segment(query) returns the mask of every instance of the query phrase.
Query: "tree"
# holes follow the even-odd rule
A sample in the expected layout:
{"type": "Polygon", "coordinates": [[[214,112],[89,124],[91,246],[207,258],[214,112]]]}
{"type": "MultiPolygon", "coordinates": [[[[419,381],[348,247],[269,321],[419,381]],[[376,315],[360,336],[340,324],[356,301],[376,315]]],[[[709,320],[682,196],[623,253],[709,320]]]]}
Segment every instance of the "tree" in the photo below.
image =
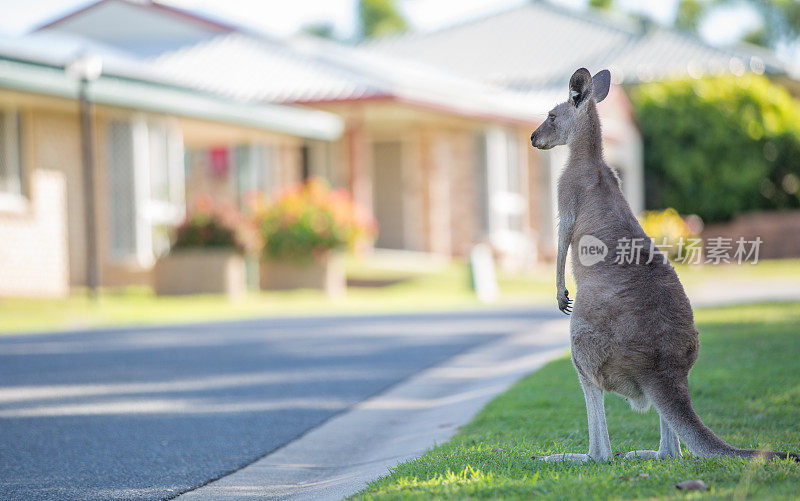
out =
{"type": "Polygon", "coordinates": [[[699,0],[680,0],[675,21],[675,27],[684,31],[697,32],[701,20],[705,12],[707,6],[706,2],[699,0]]]}
{"type": "Polygon", "coordinates": [[[751,31],[742,35],[741,40],[763,46],[775,48],[783,43],[794,43],[800,41],[800,0],[680,0],[675,21],[675,27],[685,31],[697,32],[703,17],[718,8],[730,6],[737,7],[748,6],[755,10],[759,18],[760,26],[751,31]]]}
{"type": "Polygon", "coordinates": [[[767,31],[764,27],[760,27],[751,31],[744,36],[743,35],[742,41],[755,45],[763,47],[769,47],[770,43],[767,31]]]}
{"type": "Polygon", "coordinates": [[[602,10],[610,10],[613,6],[613,0],[589,0],[589,6],[592,8],[602,10]]]}
{"type": "MultiPolygon", "coordinates": [[[[754,32],[745,35],[745,37],[762,45],[773,47],[785,42],[797,42],[800,38],[800,0],[743,0],[760,14],[762,26],[754,32]]],[[[717,0],[728,5],[738,3],[742,0],[717,0]]]]}
{"type": "Polygon", "coordinates": [[[336,38],[333,24],[326,22],[319,22],[306,25],[301,28],[301,32],[313,36],[331,40],[335,40],[336,38]]]}
{"type": "Polygon", "coordinates": [[[644,139],[644,161],[648,208],[657,209],[672,207],[685,214],[697,214],[707,221],[723,221],[742,211],[800,208],[800,106],[782,86],[772,83],[764,76],[748,75],[740,77],[725,76],[699,80],[688,80],[644,84],[633,90],[631,95],[644,139]]]}
{"type": "Polygon", "coordinates": [[[359,18],[361,26],[361,36],[364,38],[370,38],[400,32],[408,29],[408,23],[398,10],[393,0],[359,0],[359,18]]]}

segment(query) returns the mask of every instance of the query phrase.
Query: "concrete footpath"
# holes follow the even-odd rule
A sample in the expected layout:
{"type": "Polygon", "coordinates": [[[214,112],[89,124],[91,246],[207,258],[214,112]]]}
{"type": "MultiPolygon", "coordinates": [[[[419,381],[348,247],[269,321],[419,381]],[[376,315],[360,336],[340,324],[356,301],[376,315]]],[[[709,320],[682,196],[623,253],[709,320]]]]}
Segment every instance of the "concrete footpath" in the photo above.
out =
{"type": "Polygon", "coordinates": [[[565,353],[569,343],[568,317],[561,320],[544,321],[536,331],[513,334],[455,357],[439,366],[428,369],[339,415],[258,461],[225,477],[182,495],[179,500],[267,499],[296,499],[333,500],[353,494],[365,487],[367,482],[386,474],[399,463],[420,455],[435,444],[444,442],[462,425],[468,423],[485,404],[522,377],[565,353]]]}

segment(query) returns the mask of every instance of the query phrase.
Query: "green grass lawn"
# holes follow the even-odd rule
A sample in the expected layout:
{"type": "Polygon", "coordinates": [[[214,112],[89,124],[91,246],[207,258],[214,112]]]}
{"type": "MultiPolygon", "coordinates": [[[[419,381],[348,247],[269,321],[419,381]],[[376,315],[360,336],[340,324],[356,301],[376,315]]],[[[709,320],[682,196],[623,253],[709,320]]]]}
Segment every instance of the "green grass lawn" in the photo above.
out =
{"type": "MultiPolygon", "coordinates": [[[[586,465],[541,463],[530,456],[566,452],[588,452],[588,437],[583,395],[570,361],[565,358],[549,364],[492,401],[470,424],[460,429],[450,441],[409,462],[399,465],[391,474],[370,484],[356,499],[444,499],[509,498],[599,499],[644,497],[649,498],[722,498],[777,499],[800,498],[800,465],[791,461],[751,462],[742,459],[696,458],[684,449],[683,460],[620,459],[586,465]],[[710,491],[687,493],[675,489],[676,482],[700,478],[709,485],[710,491]]],[[[690,383],[696,411],[709,426],[733,445],[800,452],[800,303],[780,303],[700,310],[696,316],[701,339],[700,356],[691,374],[690,383]]],[[[639,416],[620,398],[609,394],[605,400],[612,450],[653,449],[658,445],[658,418],[654,411],[639,416]]]]}
{"type": "MultiPolygon", "coordinates": [[[[176,297],[156,297],[149,288],[130,288],[122,290],[103,290],[99,301],[93,304],[79,291],[64,299],[0,298],[0,333],[10,333],[106,326],[153,324],[251,318],[284,315],[358,314],[389,312],[473,309],[481,305],[470,290],[468,265],[462,261],[445,262],[440,265],[416,268],[405,267],[401,257],[395,266],[379,260],[349,258],[347,262],[348,277],[362,281],[397,281],[381,287],[349,287],[346,297],[331,301],[319,292],[305,290],[252,293],[242,300],[232,302],[221,296],[208,295],[176,297]]],[[[778,260],[749,265],[678,267],[678,272],[687,286],[717,284],[721,287],[734,282],[736,287],[759,281],[800,283],[800,260],[778,260]]],[[[497,305],[542,305],[555,307],[555,265],[542,265],[524,273],[497,273],[501,295],[497,305]]],[[[568,287],[574,292],[574,284],[568,281],[568,287]]]]}
{"type": "Polygon", "coordinates": [[[734,264],[708,265],[676,265],[675,268],[681,280],[687,288],[707,282],[720,282],[724,283],[754,281],[787,282],[797,283],[800,278],[800,259],[777,259],[775,260],[762,260],[755,264],[745,263],[741,265],[734,264]]]}
{"type": "MultiPolygon", "coordinates": [[[[218,295],[158,297],[148,288],[142,287],[102,291],[99,301],[91,303],[81,291],[63,299],[0,298],[0,333],[10,333],[106,326],[153,324],[251,318],[284,315],[352,314],[453,309],[472,309],[482,306],[470,290],[469,269],[464,262],[455,261],[423,270],[394,269],[352,259],[347,262],[348,278],[364,281],[399,281],[390,285],[378,287],[349,287],[345,297],[331,300],[319,292],[310,290],[253,292],[241,300],[233,301],[218,295]]],[[[553,296],[553,280],[549,267],[539,273],[526,275],[498,273],[498,280],[501,291],[500,305],[544,304],[553,296]]]]}

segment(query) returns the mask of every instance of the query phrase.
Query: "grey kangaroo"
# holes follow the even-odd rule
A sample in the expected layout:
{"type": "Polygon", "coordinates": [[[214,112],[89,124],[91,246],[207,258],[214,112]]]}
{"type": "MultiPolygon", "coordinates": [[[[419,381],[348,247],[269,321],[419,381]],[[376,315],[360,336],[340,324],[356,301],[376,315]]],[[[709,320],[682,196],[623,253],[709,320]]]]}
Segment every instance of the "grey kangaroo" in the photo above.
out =
{"type": "MultiPolygon", "coordinates": [[[[588,416],[589,454],[558,454],[539,458],[548,461],[570,460],[575,461],[606,460],[612,455],[603,404],[604,392],[614,392],[626,398],[634,409],[642,412],[653,405],[660,416],[660,440],[658,450],[639,450],[626,453],[624,457],[667,458],[681,457],[679,438],[697,456],[726,456],[786,458],[787,453],[737,448],[725,442],[703,423],[693,409],[688,387],[688,374],[697,357],[699,345],[691,305],[674,270],[658,249],[653,247],[623,196],[618,178],[605,162],[603,156],[600,124],[596,106],[609,93],[610,73],[605,69],[592,77],[587,69],[581,67],[570,78],[568,100],[552,109],[547,118],[531,135],[532,146],[543,150],[566,144],[569,149],[568,162],[558,182],[558,207],[557,300],[560,311],[571,315],[570,323],[572,360],[584,393],[588,416]],[[575,253],[584,236],[599,246],[598,239],[611,251],[622,238],[647,242],[634,263],[611,253],[600,261],[584,265],[575,253]],[[572,266],[577,288],[574,305],[565,286],[565,263],[570,244],[573,248],[572,266]]],[[[799,462],[798,454],[787,454],[799,462]]]]}

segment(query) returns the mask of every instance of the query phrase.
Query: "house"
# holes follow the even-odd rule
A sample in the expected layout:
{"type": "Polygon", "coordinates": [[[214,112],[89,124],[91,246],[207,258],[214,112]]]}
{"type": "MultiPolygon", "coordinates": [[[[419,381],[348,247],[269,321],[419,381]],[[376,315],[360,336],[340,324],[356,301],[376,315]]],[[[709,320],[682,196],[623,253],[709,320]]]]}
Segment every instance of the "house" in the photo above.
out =
{"type": "MultiPolygon", "coordinates": [[[[403,33],[366,42],[359,47],[371,53],[428,64],[462,77],[493,85],[535,100],[549,94],[551,104],[563,99],[563,89],[575,68],[586,67],[594,71],[608,67],[617,91],[599,106],[604,132],[606,161],[620,174],[623,190],[634,212],[638,213],[644,206],[641,144],[628,101],[618,90],[645,82],[728,73],[738,76],[747,72],[766,75],[787,86],[797,94],[799,67],[789,68],[769,50],[744,44],[732,47],[711,46],[694,36],[642,21],[590,9],[579,11],[542,0],[529,2],[494,14],[465,21],[435,31],[403,33]]],[[[549,171],[541,174],[555,180],[565,161],[563,148],[541,154],[542,163],[549,166],[549,171]]],[[[553,210],[544,219],[553,219],[553,210]]]]}
{"type": "MultiPolygon", "coordinates": [[[[636,213],[644,207],[641,138],[624,88],[657,79],[724,73],[760,72],[778,78],[788,71],[770,52],[747,46],[715,48],[691,36],[642,22],[589,11],[577,11],[540,1],[431,32],[400,34],[352,47],[305,37],[276,39],[150,1],[104,0],[46,26],[41,31],[82,35],[137,55],[155,70],[179,84],[228,99],[261,105],[269,103],[289,104],[334,113],[344,122],[344,135],[331,143],[304,140],[298,155],[302,176],[317,174],[351,190],[358,201],[372,207],[381,229],[376,246],[450,256],[464,255],[476,241],[489,241],[504,264],[521,266],[535,258],[549,258],[554,254],[555,184],[566,157],[563,148],[541,153],[528,147],[528,136],[553,104],[565,99],[565,83],[576,67],[610,68],[616,85],[601,107],[607,161],[618,171],[626,197],[636,213]],[[102,28],[125,18],[125,29],[118,33],[102,28]]],[[[273,149],[244,144],[229,152],[199,152],[197,159],[234,158],[237,176],[259,189],[270,191],[276,186],[263,171],[276,160],[273,149]]],[[[215,189],[213,182],[202,176],[192,177],[188,194],[215,189]]],[[[235,193],[214,193],[220,197],[234,197],[235,193]]]]}
{"type": "MultiPolygon", "coordinates": [[[[166,248],[168,229],[183,219],[186,209],[186,167],[184,151],[209,152],[246,145],[267,145],[280,155],[280,173],[287,181],[301,176],[300,152],[305,141],[327,142],[339,138],[343,125],[336,116],[324,112],[266,104],[245,103],[176,84],[151,66],[111,46],[73,35],[41,32],[17,38],[0,39],[0,295],[58,296],[86,284],[86,218],[83,185],[80,124],[77,101],[78,81],[64,70],[69,61],[84,50],[101,56],[104,64],[101,77],[89,85],[89,96],[94,105],[95,206],[101,283],[106,286],[148,284],[154,258],[166,248]]],[[[215,188],[241,195],[248,187],[236,184],[236,178],[214,177],[215,188]]],[[[216,157],[215,173],[227,170],[234,159],[216,157]]]]}
{"type": "Polygon", "coordinates": [[[339,44],[306,38],[282,41],[237,32],[159,55],[153,65],[177,80],[211,91],[254,102],[276,102],[300,105],[337,114],[346,125],[342,138],[326,151],[310,143],[306,155],[310,160],[309,170],[351,190],[356,200],[371,208],[379,224],[378,248],[407,250],[446,256],[464,256],[477,241],[491,241],[504,263],[520,265],[535,258],[538,222],[533,219],[534,202],[539,200],[541,188],[532,165],[537,159],[529,144],[530,132],[540,120],[541,110],[516,101],[514,94],[394,58],[376,57],[339,44]],[[219,68],[210,74],[204,68],[219,68]],[[323,157],[329,161],[312,161],[323,157]]]}
{"type": "Polygon", "coordinates": [[[103,55],[104,74],[90,89],[96,108],[97,199],[103,284],[148,283],[151,261],[167,247],[166,233],[198,196],[209,194],[220,203],[243,204],[247,191],[270,192],[315,174],[351,191],[356,200],[372,208],[381,228],[376,247],[445,256],[464,256],[476,242],[490,242],[503,265],[517,268],[554,255],[556,181],[566,158],[564,148],[543,152],[530,148],[528,137],[552,105],[566,99],[566,82],[576,67],[610,68],[616,85],[600,107],[607,161],[618,171],[626,197],[635,213],[643,208],[642,142],[624,87],[656,79],[749,71],[779,77],[787,71],[769,52],[750,47],[718,48],[671,30],[591,12],[578,12],[539,1],[432,32],[401,34],[353,47],[308,37],[279,39],[150,0],[101,0],[47,24],[20,40],[0,40],[0,145],[0,241],[20,243],[0,246],[0,294],[57,293],[84,283],[85,259],[76,83],[63,72],[66,62],[81,50],[103,55]]]}
{"type": "MultiPolygon", "coordinates": [[[[422,63],[407,57],[395,57],[367,49],[302,37],[285,40],[238,29],[153,2],[104,0],[43,27],[42,31],[82,35],[143,56],[155,69],[183,85],[244,102],[293,104],[337,114],[345,125],[344,135],[333,143],[306,142],[300,154],[304,174],[317,174],[351,190],[356,200],[372,208],[380,229],[376,247],[463,257],[476,242],[490,242],[504,265],[516,268],[553,255],[555,182],[562,158],[532,150],[528,137],[554,103],[565,98],[565,86],[558,92],[526,93],[444,70],[443,65],[422,63]],[[109,33],[108,26],[125,19],[122,33],[109,33]],[[176,40],[172,33],[191,33],[176,40]]],[[[641,209],[641,140],[624,93],[615,89],[602,111],[614,162],[625,179],[626,191],[635,209],[641,209]]],[[[258,174],[271,164],[273,151],[245,146],[236,151],[237,168],[261,190],[270,191],[269,176],[258,174]]],[[[199,177],[189,182],[189,195],[204,188],[209,180],[199,177]]]]}

